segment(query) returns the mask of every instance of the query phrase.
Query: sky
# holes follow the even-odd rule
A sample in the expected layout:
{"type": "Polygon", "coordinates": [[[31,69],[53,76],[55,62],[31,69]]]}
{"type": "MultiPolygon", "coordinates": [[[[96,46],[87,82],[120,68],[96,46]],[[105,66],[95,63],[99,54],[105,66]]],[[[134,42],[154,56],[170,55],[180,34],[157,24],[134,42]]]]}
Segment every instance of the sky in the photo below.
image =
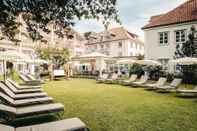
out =
{"type": "MultiPolygon", "coordinates": [[[[147,24],[151,16],[157,15],[160,14],[165,13],[175,8],[186,1],[188,0],[117,0],[117,8],[119,12],[119,16],[122,23],[122,25],[120,25],[114,22],[111,23],[110,28],[122,26],[126,28],[127,30],[140,36],[140,37],[143,41],[144,35],[144,34],[140,27],[142,27],[147,24]]],[[[90,31],[99,32],[104,30],[104,27],[102,23],[96,20],[83,20],[81,21],[77,21],[75,26],[74,27],[75,30],[81,33],[87,32],[90,31]]]]}

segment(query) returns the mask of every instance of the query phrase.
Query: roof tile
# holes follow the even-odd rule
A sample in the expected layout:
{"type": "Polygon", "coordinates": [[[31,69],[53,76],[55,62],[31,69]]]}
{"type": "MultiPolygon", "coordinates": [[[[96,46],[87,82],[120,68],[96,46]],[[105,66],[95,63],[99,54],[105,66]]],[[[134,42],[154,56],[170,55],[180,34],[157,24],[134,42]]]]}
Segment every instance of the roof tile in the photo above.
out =
{"type": "Polygon", "coordinates": [[[159,15],[160,16],[155,16],[151,17],[151,21],[150,19],[149,24],[145,25],[142,29],[146,29],[155,27],[168,25],[182,23],[193,21],[197,21],[197,0],[190,0],[188,1],[174,9],[165,14],[159,15]]]}

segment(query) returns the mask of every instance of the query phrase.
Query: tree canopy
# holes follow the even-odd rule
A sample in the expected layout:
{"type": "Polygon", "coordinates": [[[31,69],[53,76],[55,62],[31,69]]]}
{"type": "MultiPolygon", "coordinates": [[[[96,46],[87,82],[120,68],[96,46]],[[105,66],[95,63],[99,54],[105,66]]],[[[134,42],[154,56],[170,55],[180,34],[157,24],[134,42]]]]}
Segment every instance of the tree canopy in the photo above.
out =
{"type": "Polygon", "coordinates": [[[114,20],[119,22],[118,13],[116,6],[117,0],[0,0],[0,27],[3,35],[14,41],[14,35],[18,32],[18,28],[21,23],[18,23],[16,19],[21,14],[27,26],[27,31],[29,32],[29,36],[35,40],[42,39],[42,35],[39,33],[39,29],[49,34],[50,30],[47,25],[51,23],[55,26],[55,32],[58,36],[63,37],[66,35],[69,30],[64,29],[70,27],[75,24],[76,20],[87,19],[97,19],[102,20],[104,25],[109,21],[114,20]]]}
{"type": "MultiPolygon", "coordinates": [[[[190,33],[189,33],[187,41],[181,44],[178,44],[176,45],[175,58],[192,57],[197,57],[197,44],[195,36],[196,30],[194,26],[192,26],[190,30],[190,33]]],[[[197,65],[179,65],[178,68],[181,73],[182,73],[184,82],[189,83],[196,84],[197,82],[197,65]]]]}
{"type": "Polygon", "coordinates": [[[195,42],[195,36],[196,30],[194,26],[192,26],[190,30],[190,32],[188,36],[188,39],[185,43],[181,44],[177,44],[176,47],[175,56],[176,58],[189,57],[197,57],[197,51],[196,53],[197,49],[197,44],[195,42]]]}
{"type": "Polygon", "coordinates": [[[38,48],[37,51],[38,55],[40,58],[48,60],[55,64],[59,66],[63,65],[65,62],[69,60],[69,56],[70,56],[69,50],[64,48],[61,49],[50,47],[46,48],[38,48]]]}

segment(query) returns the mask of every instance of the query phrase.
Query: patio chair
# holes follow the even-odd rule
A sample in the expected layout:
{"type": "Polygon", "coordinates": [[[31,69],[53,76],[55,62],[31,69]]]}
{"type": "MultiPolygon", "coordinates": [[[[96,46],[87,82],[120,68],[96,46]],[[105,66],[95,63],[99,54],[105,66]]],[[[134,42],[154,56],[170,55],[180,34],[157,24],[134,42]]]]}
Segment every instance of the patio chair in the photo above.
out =
{"type": "Polygon", "coordinates": [[[51,97],[47,97],[35,98],[23,99],[15,100],[6,94],[2,92],[0,92],[0,98],[1,102],[5,103],[9,103],[7,104],[11,105],[15,107],[18,106],[24,106],[43,103],[48,103],[53,101],[53,98],[51,97]]]}
{"type": "Polygon", "coordinates": [[[135,82],[132,82],[131,85],[132,87],[136,87],[143,86],[143,84],[145,84],[148,80],[148,76],[146,75],[142,76],[141,76],[140,80],[135,82]]]}
{"type": "Polygon", "coordinates": [[[28,93],[20,94],[16,94],[9,89],[3,82],[0,82],[0,90],[7,94],[8,95],[12,98],[16,100],[19,99],[35,98],[40,97],[46,97],[47,95],[48,94],[44,92],[38,93],[28,93]]]}
{"type": "Polygon", "coordinates": [[[7,86],[7,87],[11,88],[9,89],[11,90],[16,94],[28,93],[32,93],[41,92],[44,90],[40,88],[41,89],[22,89],[18,90],[13,84],[6,80],[5,83],[7,86]]]}
{"type": "Polygon", "coordinates": [[[8,78],[7,81],[8,81],[14,85],[18,90],[29,89],[38,89],[42,87],[40,85],[36,86],[23,86],[18,84],[18,83],[13,80],[8,78]]]}
{"type": "Polygon", "coordinates": [[[167,81],[167,78],[162,77],[160,78],[159,79],[156,83],[150,84],[145,84],[142,86],[146,87],[145,90],[155,90],[158,88],[156,87],[164,86],[167,81]]]}
{"type": "Polygon", "coordinates": [[[176,92],[177,96],[182,97],[197,97],[197,87],[196,85],[194,89],[187,90],[189,89],[177,89],[176,92]]]}
{"type": "Polygon", "coordinates": [[[113,73],[111,77],[111,78],[106,79],[106,80],[103,82],[107,84],[111,84],[114,83],[117,79],[118,81],[118,74],[117,73],[113,73]]]}
{"type": "Polygon", "coordinates": [[[79,118],[69,118],[71,119],[66,119],[58,121],[43,123],[44,124],[33,125],[21,127],[14,128],[14,127],[9,126],[1,124],[0,125],[0,129],[3,131],[87,131],[89,130],[85,124],[86,123],[82,122],[79,118]]]}
{"type": "Polygon", "coordinates": [[[7,121],[12,121],[17,119],[21,119],[21,118],[23,119],[28,117],[32,117],[36,115],[36,116],[39,115],[44,115],[52,113],[56,113],[64,111],[64,107],[63,105],[59,103],[45,104],[35,105],[24,107],[16,107],[18,108],[11,106],[0,103],[0,113],[3,119],[7,121]]]}
{"type": "Polygon", "coordinates": [[[137,80],[137,75],[134,74],[132,75],[131,76],[128,80],[124,80],[120,82],[121,85],[128,86],[133,82],[137,80]]]}
{"type": "Polygon", "coordinates": [[[99,83],[102,83],[108,78],[109,74],[103,74],[101,77],[96,80],[98,84],[99,83]]]}
{"type": "Polygon", "coordinates": [[[165,93],[172,92],[176,91],[176,90],[181,83],[182,81],[182,79],[177,78],[173,80],[170,85],[162,86],[157,87],[156,91],[158,92],[165,93]]]}

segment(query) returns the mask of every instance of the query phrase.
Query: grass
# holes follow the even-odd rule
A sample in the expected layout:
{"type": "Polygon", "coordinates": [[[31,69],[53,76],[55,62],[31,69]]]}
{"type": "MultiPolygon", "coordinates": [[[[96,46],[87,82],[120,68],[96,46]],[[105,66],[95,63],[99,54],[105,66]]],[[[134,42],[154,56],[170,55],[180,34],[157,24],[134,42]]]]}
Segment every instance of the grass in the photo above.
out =
{"type": "MultiPolygon", "coordinates": [[[[45,91],[57,101],[55,102],[60,102],[64,104],[65,110],[63,118],[79,117],[83,121],[88,125],[92,131],[197,131],[197,101],[193,99],[184,99],[175,97],[174,94],[161,94],[153,92],[143,90],[142,88],[130,88],[117,85],[96,84],[95,80],[76,79],[65,81],[57,81],[47,82],[44,86],[45,91]]],[[[36,122],[43,122],[43,119],[37,119],[36,122]]]]}

